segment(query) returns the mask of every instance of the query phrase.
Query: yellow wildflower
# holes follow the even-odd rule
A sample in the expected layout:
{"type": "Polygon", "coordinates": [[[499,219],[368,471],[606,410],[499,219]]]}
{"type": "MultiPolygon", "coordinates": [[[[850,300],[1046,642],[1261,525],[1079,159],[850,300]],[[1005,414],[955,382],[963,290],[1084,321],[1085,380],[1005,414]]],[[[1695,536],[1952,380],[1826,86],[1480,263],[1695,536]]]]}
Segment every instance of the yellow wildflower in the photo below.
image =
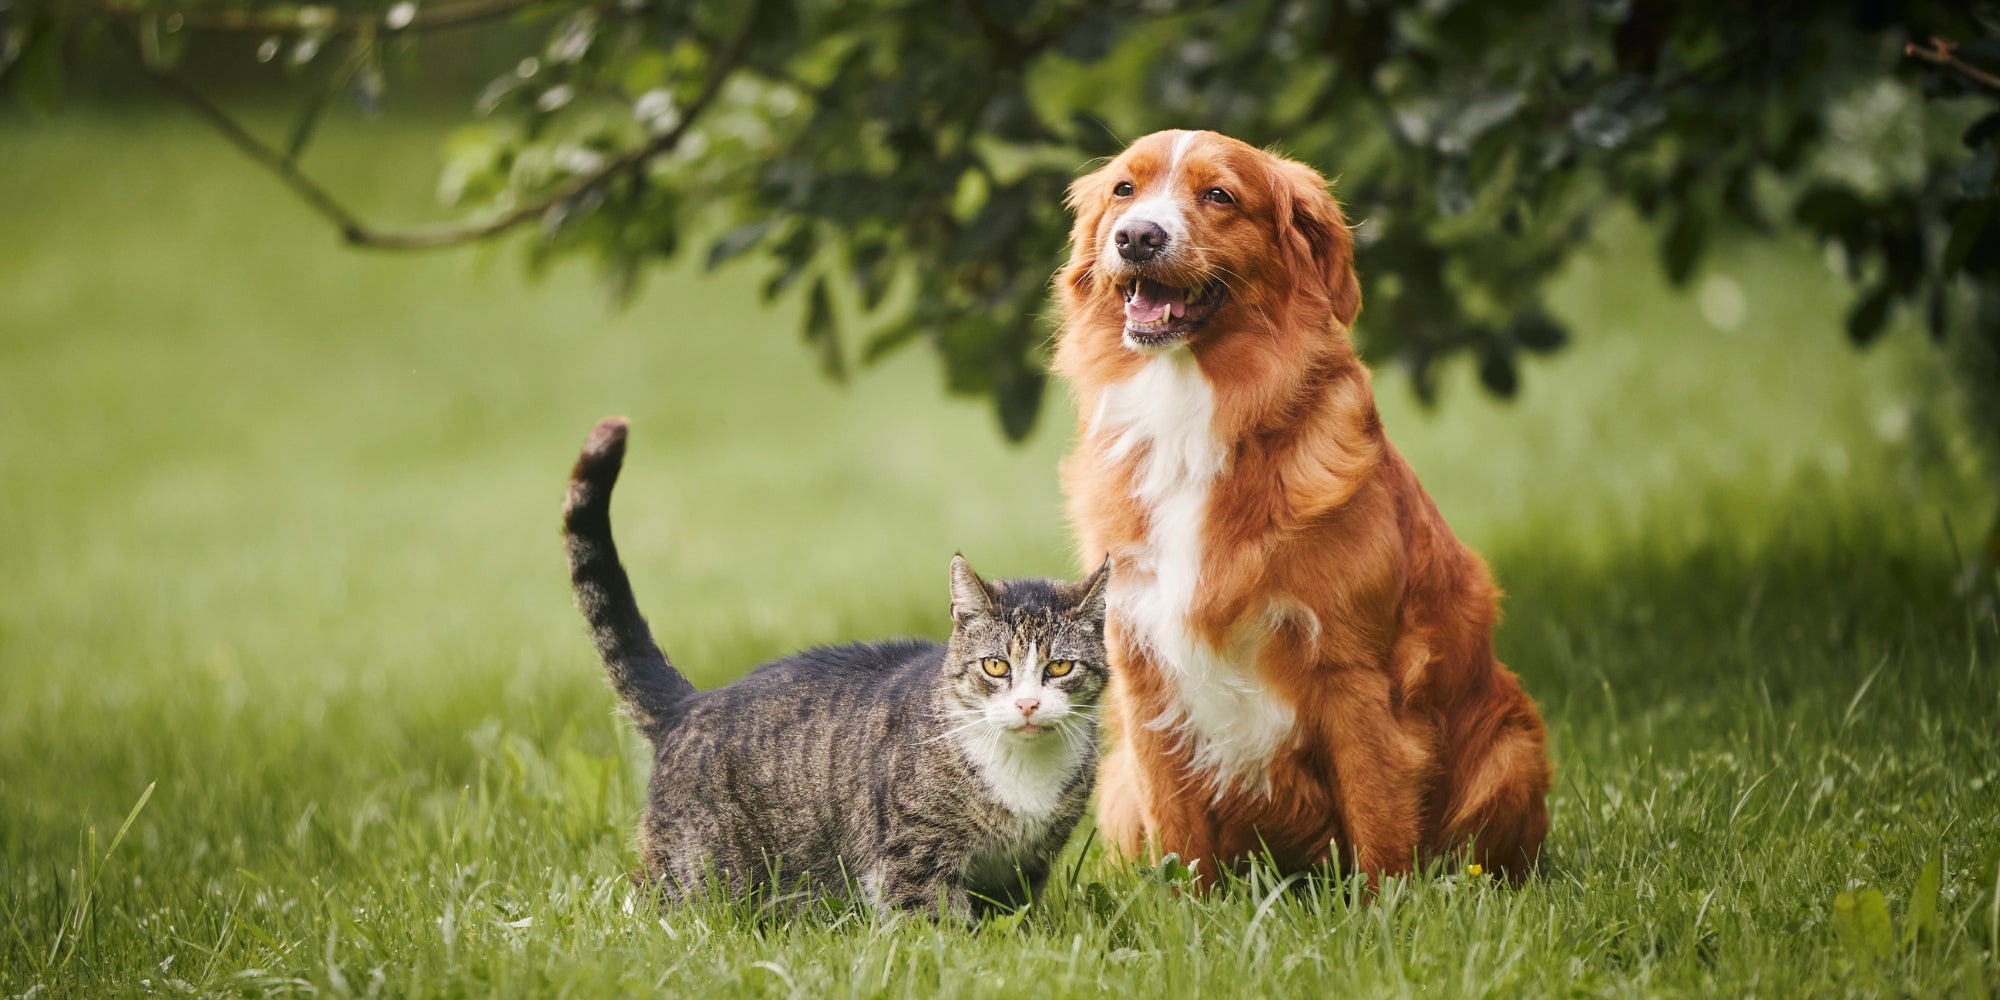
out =
{"type": "Polygon", "coordinates": [[[1468,875],[1476,877],[1483,875],[1484,871],[1483,866],[1477,863],[1471,863],[1466,870],[1468,875]]]}

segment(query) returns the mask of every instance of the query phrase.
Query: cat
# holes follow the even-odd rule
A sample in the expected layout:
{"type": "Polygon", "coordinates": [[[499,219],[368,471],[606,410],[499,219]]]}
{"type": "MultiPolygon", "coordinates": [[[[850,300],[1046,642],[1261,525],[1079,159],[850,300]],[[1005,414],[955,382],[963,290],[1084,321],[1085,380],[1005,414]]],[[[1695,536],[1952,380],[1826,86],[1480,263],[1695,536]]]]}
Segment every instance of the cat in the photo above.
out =
{"type": "Polygon", "coordinates": [[[1108,680],[1103,638],[1109,564],[1079,584],[1032,579],[986,582],[958,555],[950,565],[951,636],[946,644],[911,638],[816,648],[769,663],[727,687],[698,692],[660,650],[642,616],[612,540],[608,501],[623,462],[628,424],[610,417],[596,425],[573,471],[564,508],[566,544],[576,598],[623,709],[653,746],[653,771],[638,834],[642,882],[671,903],[720,886],[731,896],[800,900],[857,891],[874,908],[963,919],[1032,901],[1086,806],[1097,767],[1097,709],[1108,680]]]}

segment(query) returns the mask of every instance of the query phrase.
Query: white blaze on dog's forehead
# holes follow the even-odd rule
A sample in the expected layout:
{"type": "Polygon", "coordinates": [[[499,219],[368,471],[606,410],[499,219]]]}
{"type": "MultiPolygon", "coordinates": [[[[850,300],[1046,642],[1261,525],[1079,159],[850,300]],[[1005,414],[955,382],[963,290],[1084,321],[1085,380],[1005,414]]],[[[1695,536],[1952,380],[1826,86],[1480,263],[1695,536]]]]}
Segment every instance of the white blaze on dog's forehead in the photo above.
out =
{"type": "Polygon", "coordinates": [[[1178,177],[1184,157],[1200,133],[1192,131],[1180,131],[1175,134],[1170,150],[1168,167],[1163,178],[1146,197],[1134,203],[1118,217],[1111,230],[1112,237],[1105,247],[1106,254],[1114,257],[1117,253],[1115,239],[1117,232],[1130,222],[1144,221],[1156,224],[1167,234],[1169,246],[1187,242],[1189,232],[1186,217],[1177,197],[1178,177]]]}
{"type": "Polygon", "coordinates": [[[1168,172],[1168,182],[1170,186],[1177,177],[1181,163],[1186,153],[1199,133],[1192,131],[1181,131],[1177,133],[1172,149],[1168,172]]]}

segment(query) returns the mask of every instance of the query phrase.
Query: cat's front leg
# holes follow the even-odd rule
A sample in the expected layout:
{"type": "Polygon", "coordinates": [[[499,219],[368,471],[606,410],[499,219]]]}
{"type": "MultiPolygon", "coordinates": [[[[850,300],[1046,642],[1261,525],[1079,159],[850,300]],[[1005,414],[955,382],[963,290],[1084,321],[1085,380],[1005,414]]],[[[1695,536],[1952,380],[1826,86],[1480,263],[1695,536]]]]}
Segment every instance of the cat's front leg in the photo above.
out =
{"type": "Polygon", "coordinates": [[[861,881],[867,901],[885,916],[898,911],[924,913],[933,917],[971,922],[973,914],[970,896],[956,872],[941,865],[914,867],[908,866],[882,866],[861,881]]]}

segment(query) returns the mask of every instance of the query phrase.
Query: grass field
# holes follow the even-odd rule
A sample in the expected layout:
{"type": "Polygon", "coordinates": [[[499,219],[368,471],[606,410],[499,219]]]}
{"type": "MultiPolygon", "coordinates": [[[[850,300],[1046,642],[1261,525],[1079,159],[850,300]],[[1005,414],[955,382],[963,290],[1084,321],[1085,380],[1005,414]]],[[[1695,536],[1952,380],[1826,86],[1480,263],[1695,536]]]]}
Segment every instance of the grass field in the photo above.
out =
{"type": "MultiPolygon", "coordinates": [[[[778,924],[717,905],[637,917],[620,911],[643,775],[638,743],[617,718],[568,598],[555,519],[568,462],[594,418],[618,411],[635,423],[618,524],[642,599],[670,652],[705,686],[804,643],[943,629],[946,559],[958,549],[995,575],[1071,571],[1054,472],[1071,417],[1058,397],[1025,447],[1005,446],[981,403],[941,398],[933,362],[915,351],[838,388],[814,377],[790,311],[754,305],[755,272],[657,274],[631,309],[612,313],[583,268],[528,282],[513,251],[396,258],[349,253],[274,184],[183,120],[163,112],[0,124],[0,707],[0,995],[1076,995],[1986,995],[1999,988],[2000,626],[1952,594],[1957,545],[1989,511],[1920,459],[1958,447],[1934,358],[1907,332],[1866,356],[1839,346],[1845,290],[1808,248],[1744,247],[1722,255],[1698,297],[1661,288],[1644,232],[1615,226],[1560,287],[1577,346],[1528,370],[1522,400],[1495,404],[1455,370],[1438,411],[1419,409],[1393,370],[1380,377],[1386,423],[1461,534],[1487,554],[1510,594],[1499,646],[1548,715],[1559,776],[1541,877],[1513,892],[1458,871],[1395,883],[1365,906],[1334,884],[1247,883],[1198,901],[1074,846],[1044,906],[973,930],[838,911],[778,924]]],[[[336,128],[311,164],[372,210],[418,210],[432,147],[421,124],[336,128]]]]}

